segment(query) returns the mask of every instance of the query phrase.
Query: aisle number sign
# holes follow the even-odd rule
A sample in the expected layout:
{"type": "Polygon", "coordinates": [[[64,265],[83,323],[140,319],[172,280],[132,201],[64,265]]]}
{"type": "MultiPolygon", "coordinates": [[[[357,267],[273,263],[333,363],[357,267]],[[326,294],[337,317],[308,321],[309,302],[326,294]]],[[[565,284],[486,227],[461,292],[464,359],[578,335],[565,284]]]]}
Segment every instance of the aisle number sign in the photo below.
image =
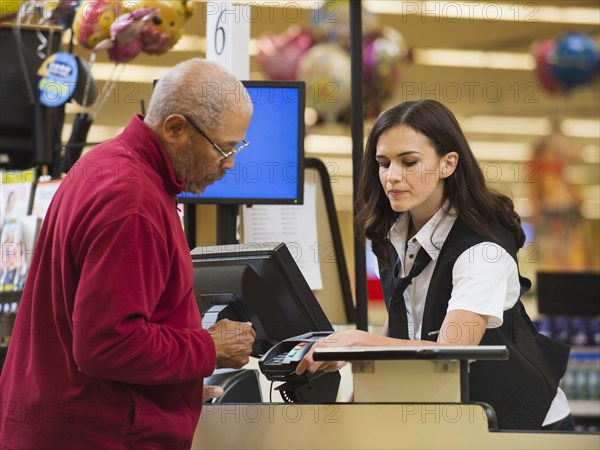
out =
{"type": "Polygon", "coordinates": [[[231,72],[238,78],[242,80],[249,80],[250,65],[249,52],[250,30],[250,23],[245,14],[240,14],[240,8],[249,8],[251,5],[236,5],[231,2],[207,2],[206,55],[207,59],[218,63],[231,72]]]}

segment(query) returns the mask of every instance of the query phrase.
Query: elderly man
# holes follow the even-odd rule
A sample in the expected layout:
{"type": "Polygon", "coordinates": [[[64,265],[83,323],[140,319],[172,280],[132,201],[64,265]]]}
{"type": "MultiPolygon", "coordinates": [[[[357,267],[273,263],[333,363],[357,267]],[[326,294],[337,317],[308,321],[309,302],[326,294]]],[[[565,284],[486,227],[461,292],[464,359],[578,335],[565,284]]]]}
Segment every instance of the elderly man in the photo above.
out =
{"type": "Polygon", "coordinates": [[[193,291],[193,273],[190,256],[176,209],[176,195],[184,189],[196,193],[224,175],[225,171],[233,166],[235,153],[247,144],[244,139],[253,109],[243,85],[219,65],[198,58],[177,65],[156,84],[147,117],[135,116],[120,135],[103,143],[83,156],[66,176],[47,213],[34,254],[31,270],[24,290],[0,384],[0,448],[87,449],[177,449],[190,447],[203,400],[203,378],[211,374],[216,365],[238,368],[247,363],[255,336],[250,324],[222,320],[208,332],[203,330],[193,291]]]}

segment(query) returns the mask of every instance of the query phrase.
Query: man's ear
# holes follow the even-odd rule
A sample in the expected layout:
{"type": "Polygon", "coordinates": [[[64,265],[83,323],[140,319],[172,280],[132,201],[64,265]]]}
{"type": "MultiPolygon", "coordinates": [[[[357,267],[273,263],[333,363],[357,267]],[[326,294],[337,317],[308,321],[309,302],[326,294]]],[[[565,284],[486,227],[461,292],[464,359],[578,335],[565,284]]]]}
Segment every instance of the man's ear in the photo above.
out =
{"type": "Polygon", "coordinates": [[[458,162],[459,156],[457,152],[449,152],[441,158],[440,162],[441,166],[440,174],[441,178],[446,178],[453,174],[457,166],[458,162]]]}
{"type": "Polygon", "coordinates": [[[162,131],[164,140],[170,144],[174,144],[180,139],[185,136],[188,131],[188,127],[186,127],[187,122],[183,116],[178,114],[172,114],[167,117],[164,121],[162,125],[162,131]]]}

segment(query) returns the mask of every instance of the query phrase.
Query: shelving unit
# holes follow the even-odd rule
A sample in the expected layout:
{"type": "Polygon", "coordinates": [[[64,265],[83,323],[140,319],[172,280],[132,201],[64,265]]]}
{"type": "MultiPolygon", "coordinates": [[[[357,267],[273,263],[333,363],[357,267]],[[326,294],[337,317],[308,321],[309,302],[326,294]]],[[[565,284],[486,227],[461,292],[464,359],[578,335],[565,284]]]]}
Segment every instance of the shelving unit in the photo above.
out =
{"type": "Polygon", "coordinates": [[[561,381],[561,387],[566,394],[578,431],[600,431],[600,371],[598,367],[600,359],[600,343],[598,339],[598,323],[600,312],[597,299],[600,294],[600,274],[592,272],[585,273],[563,272],[537,272],[537,308],[541,316],[537,319],[540,326],[540,331],[566,343],[572,345],[567,370],[561,381]],[[575,345],[579,342],[587,342],[587,345],[575,345]]]}
{"type": "Polygon", "coordinates": [[[0,373],[2,369],[8,349],[8,344],[7,340],[12,331],[12,327],[14,326],[14,320],[16,316],[15,312],[5,313],[5,305],[11,305],[19,302],[23,292],[19,291],[17,292],[0,292],[0,373]]]}
{"type": "Polygon", "coordinates": [[[600,400],[569,400],[569,405],[571,409],[572,414],[576,417],[588,417],[592,418],[600,416],[600,400]]]}

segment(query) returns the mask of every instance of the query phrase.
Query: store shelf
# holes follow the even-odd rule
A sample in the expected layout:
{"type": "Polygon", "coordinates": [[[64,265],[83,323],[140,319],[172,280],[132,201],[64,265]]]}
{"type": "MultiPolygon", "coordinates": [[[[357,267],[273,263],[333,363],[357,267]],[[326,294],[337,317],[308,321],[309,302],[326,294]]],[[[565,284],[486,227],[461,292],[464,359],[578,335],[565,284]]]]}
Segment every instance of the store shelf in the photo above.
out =
{"type": "Polygon", "coordinates": [[[9,291],[7,292],[0,292],[0,304],[16,302],[20,301],[22,295],[22,291],[9,291]]]}
{"type": "Polygon", "coordinates": [[[596,400],[568,400],[572,415],[576,417],[600,417],[600,401],[596,400]]]}

